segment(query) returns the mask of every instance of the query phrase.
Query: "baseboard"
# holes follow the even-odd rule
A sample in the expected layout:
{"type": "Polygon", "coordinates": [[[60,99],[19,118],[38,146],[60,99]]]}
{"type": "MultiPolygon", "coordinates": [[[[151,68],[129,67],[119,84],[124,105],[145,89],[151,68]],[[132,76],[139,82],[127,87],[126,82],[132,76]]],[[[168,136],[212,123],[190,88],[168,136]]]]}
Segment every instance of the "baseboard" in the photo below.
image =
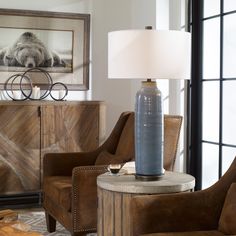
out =
{"type": "Polygon", "coordinates": [[[37,207],[41,207],[42,205],[42,193],[40,192],[32,192],[30,193],[11,194],[7,195],[0,195],[0,209],[6,209],[11,208],[9,209],[16,208],[24,208],[37,207]]]}

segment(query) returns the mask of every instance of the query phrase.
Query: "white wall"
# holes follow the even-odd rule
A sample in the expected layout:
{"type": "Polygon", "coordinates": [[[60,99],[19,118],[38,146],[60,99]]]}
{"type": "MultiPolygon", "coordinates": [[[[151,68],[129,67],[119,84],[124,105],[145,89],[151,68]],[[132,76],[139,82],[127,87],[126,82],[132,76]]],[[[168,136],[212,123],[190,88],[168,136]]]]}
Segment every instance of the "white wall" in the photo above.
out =
{"type": "Polygon", "coordinates": [[[134,100],[135,94],[140,85],[140,81],[120,80],[107,80],[107,35],[109,31],[134,28],[144,28],[146,24],[155,26],[155,1],[153,0],[148,2],[144,0],[94,0],[93,9],[93,46],[92,50],[93,52],[93,59],[92,57],[93,69],[92,71],[93,75],[93,87],[92,98],[95,99],[105,100],[107,104],[107,119],[108,133],[113,126],[115,122],[122,111],[134,110],[134,100]]]}
{"type": "Polygon", "coordinates": [[[67,100],[76,100],[87,99],[102,100],[106,102],[107,108],[107,134],[111,131],[118,117],[122,111],[134,110],[134,98],[136,92],[140,86],[140,81],[108,80],[107,77],[107,34],[109,31],[133,28],[143,28],[147,25],[151,25],[155,27],[156,17],[156,0],[145,1],[147,0],[39,0],[41,1],[23,0],[18,1],[16,0],[0,0],[0,8],[24,9],[29,10],[57,11],[62,12],[87,13],[91,13],[91,57],[90,90],[86,92],[70,91],[67,100]]]}

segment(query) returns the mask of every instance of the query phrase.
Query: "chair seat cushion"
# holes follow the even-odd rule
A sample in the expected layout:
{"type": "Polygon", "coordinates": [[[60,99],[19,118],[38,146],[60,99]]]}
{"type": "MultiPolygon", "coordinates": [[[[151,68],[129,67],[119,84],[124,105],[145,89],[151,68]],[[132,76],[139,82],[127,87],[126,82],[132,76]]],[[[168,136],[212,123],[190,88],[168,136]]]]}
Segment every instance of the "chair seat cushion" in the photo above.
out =
{"type": "Polygon", "coordinates": [[[163,233],[157,233],[149,234],[145,234],[145,236],[224,236],[224,234],[222,234],[222,233],[218,231],[213,230],[211,231],[201,231],[185,232],[179,232],[163,233]]]}
{"type": "Polygon", "coordinates": [[[60,206],[64,208],[68,211],[71,211],[71,207],[72,187],[72,180],[71,176],[49,176],[44,179],[44,193],[46,193],[48,198],[52,199],[52,200],[60,206]]]}

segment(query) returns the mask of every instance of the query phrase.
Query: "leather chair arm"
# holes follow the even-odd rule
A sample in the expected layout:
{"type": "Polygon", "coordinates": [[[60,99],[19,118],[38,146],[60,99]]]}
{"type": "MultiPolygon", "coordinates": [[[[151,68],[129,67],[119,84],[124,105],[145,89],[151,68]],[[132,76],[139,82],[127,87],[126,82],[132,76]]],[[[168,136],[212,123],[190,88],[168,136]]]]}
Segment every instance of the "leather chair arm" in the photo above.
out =
{"type": "Polygon", "coordinates": [[[169,232],[189,231],[206,230],[210,230],[217,229],[219,217],[221,210],[221,204],[219,204],[211,198],[208,190],[205,190],[192,193],[182,193],[159,195],[152,195],[138,196],[131,199],[131,220],[134,234],[134,236],[148,233],[169,232]]]}
{"type": "Polygon", "coordinates": [[[43,177],[56,175],[59,176],[71,176],[73,168],[77,166],[81,166],[86,165],[86,166],[90,165],[94,165],[97,156],[99,152],[97,150],[93,152],[83,152],[63,153],[48,153],[44,155],[43,162],[43,177]]]}
{"type": "MultiPolygon", "coordinates": [[[[72,191],[73,202],[72,209],[73,214],[75,214],[80,226],[77,230],[96,230],[97,224],[96,217],[91,217],[91,215],[97,215],[97,176],[106,172],[108,166],[102,165],[100,166],[84,166],[73,168],[72,183],[73,188],[72,191]]],[[[74,225],[75,229],[78,226],[74,225]]]]}

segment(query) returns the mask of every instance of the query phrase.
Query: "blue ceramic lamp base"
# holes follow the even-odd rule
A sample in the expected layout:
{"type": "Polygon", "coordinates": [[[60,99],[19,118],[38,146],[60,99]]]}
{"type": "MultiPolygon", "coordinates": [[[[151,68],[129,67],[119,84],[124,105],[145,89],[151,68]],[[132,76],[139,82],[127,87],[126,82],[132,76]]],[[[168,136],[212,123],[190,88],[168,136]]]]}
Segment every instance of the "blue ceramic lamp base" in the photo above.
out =
{"type": "Polygon", "coordinates": [[[136,177],[138,179],[148,181],[156,180],[160,179],[163,175],[163,137],[163,124],[162,101],[161,91],[157,87],[156,82],[149,80],[142,82],[142,86],[140,90],[136,93],[135,117],[135,155],[136,177]]]}

